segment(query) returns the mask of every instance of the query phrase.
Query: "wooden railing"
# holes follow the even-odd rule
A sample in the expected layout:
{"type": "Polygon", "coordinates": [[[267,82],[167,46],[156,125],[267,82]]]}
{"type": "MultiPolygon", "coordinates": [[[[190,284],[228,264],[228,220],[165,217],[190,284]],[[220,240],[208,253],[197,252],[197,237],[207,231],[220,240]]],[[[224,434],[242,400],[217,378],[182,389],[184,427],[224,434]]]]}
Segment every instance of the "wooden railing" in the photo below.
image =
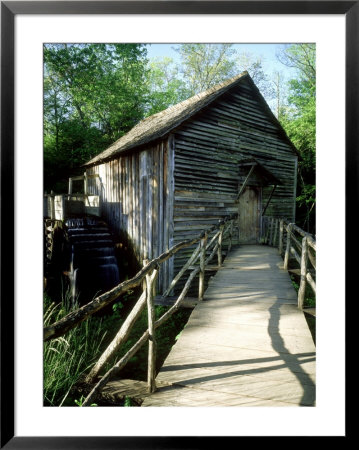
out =
{"type": "Polygon", "coordinates": [[[147,379],[149,392],[154,392],[155,388],[156,335],[155,330],[167,320],[182,304],[196,276],[199,275],[198,300],[202,301],[204,294],[204,284],[206,268],[211,260],[217,255],[218,267],[222,266],[222,259],[223,245],[226,238],[228,242],[227,253],[231,249],[235,216],[230,216],[203,232],[196,238],[181,242],[151,261],[143,260],[144,267],[132,278],[123,282],[108,292],[104,293],[87,304],[66,316],[62,319],[44,329],[44,340],[48,341],[61,336],[129,290],[141,284],[143,285],[143,292],[124,322],[113,340],[99,359],[86,378],[87,383],[93,383],[100,371],[127,339],[136,321],[147,304],[148,315],[148,328],[141,337],[130,349],[100,380],[95,386],[84,401],[83,406],[89,405],[99,390],[109,381],[111,377],[118,373],[145,343],[149,339],[148,364],[148,375],[147,379]],[[175,302],[159,319],[155,321],[154,308],[154,288],[157,275],[161,264],[182,249],[197,244],[198,244],[187,261],[170,283],[162,298],[167,297],[173,290],[178,282],[186,272],[190,272],[182,290],[175,302]]]}
{"type": "Polygon", "coordinates": [[[296,273],[300,276],[300,281],[298,293],[298,308],[303,309],[304,302],[307,283],[309,284],[314,294],[316,294],[316,283],[315,279],[316,269],[316,243],[315,238],[311,234],[307,233],[296,225],[285,220],[271,217],[264,217],[262,228],[262,243],[272,246],[277,246],[280,254],[284,259],[284,263],[283,267],[291,272],[296,273]],[[289,269],[289,262],[291,258],[299,265],[299,269],[289,269]]]}

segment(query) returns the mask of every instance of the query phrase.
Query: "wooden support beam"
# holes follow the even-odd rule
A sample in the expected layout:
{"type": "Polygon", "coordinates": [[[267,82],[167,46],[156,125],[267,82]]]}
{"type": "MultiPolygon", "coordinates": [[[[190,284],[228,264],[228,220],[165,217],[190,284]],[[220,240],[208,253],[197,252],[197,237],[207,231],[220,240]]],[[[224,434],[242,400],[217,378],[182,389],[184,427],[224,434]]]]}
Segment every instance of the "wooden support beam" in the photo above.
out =
{"type": "Polygon", "coordinates": [[[229,244],[227,252],[228,254],[231,250],[232,244],[233,232],[233,228],[234,220],[231,220],[230,224],[229,233],[229,244]]]}
{"type": "Polygon", "coordinates": [[[272,216],[270,224],[270,230],[269,245],[272,246],[273,244],[273,236],[274,220],[275,220],[272,216]]]}
{"type": "Polygon", "coordinates": [[[237,196],[237,197],[236,201],[238,202],[240,196],[244,190],[254,169],[257,164],[255,163],[253,164],[252,164],[251,168],[240,190],[237,196]]]}
{"type": "Polygon", "coordinates": [[[72,193],[73,179],[74,178],[69,178],[68,194],[69,195],[73,194],[72,193]]]}
{"type": "Polygon", "coordinates": [[[265,213],[266,209],[267,209],[272,198],[274,192],[277,186],[278,185],[274,185],[271,192],[266,204],[262,211],[262,217],[265,213]]]}
{"type": "Polygon", "coordinates": [[[87,174],[88,173],[84,172],[84,195],[87,196],[88,194],[88,181],[87,174]]]}
{"type": "Polygon", "coordinates": [[[278,229],[278,219],[275,219],[274,235],[273,237],[272,246],[276,246],[277,237],[278,229]]]}
{"type": "Polygon", "coordinates": [[[265,233],[264,242],[265,244],[269,243],[269,239],[270,225],[270,221],[269,217],[266,217],[265,224],[265,233]]]}
{"type": "Polygon", "coordinates": [[[53,221],[55,218],[55,196],[54,191],[51,190],[50,197],[50,217],[53,221]]]}

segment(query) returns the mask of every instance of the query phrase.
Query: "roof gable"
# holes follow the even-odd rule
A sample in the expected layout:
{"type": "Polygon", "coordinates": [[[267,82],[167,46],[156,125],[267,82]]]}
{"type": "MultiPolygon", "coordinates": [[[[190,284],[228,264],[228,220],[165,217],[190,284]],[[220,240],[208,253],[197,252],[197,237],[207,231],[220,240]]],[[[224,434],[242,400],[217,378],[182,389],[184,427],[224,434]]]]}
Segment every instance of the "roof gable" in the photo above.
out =
{"type": "Polygon", "coordinates": [[[259,95],[260,100],[270,114],[272,119],[279,126],[283,136],[290,144],[294,151],[298,153],[294,146],[286,135],[280,124],[273,114],[253,82],[249,75],[246,71],[224,82],[166,109],[143,120],[133,127],[130,131],[115,142],[109,147],[86,163],[85,166],[97,164],[112,159],[119,154],[160,138],[166,135],[201,110],[210,104],[226,92],[240,83],[244,80],[249,80],[251,84],[256,90],[259,95]]]}

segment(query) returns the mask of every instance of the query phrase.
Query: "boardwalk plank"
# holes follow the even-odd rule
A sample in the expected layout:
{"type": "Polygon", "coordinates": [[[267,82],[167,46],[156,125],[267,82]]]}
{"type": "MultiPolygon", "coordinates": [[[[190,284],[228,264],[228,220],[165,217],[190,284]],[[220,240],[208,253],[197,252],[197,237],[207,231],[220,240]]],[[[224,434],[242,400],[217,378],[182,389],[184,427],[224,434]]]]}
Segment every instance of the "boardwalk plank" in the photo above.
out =
{"type": "Polygon", "coordinates": [[[288,274],[282,268],[283,262],[275,249],[263,246],[242,246],[232,251],[209,284],[203,301],[198,303],[177,342],[173,347],[157,377],[158,384],[163,386],[157,392],[145,398],[143,406],[315,406],[315,347],[303,313],[297,307],[297,297],[288,274]]]}

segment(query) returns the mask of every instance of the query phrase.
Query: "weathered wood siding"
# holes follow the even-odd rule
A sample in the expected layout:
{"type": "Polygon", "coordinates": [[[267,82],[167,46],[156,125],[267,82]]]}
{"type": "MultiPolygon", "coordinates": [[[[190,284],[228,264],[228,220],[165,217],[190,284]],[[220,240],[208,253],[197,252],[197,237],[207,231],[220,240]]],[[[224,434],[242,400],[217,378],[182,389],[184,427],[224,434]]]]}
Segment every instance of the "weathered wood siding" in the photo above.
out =
{"type": "MultiPolygon", "coordinates": [[[[160,143],[152,143],[145,149],[132,149],[125,155],[89,169],[89,173],[99,173],[101,186],[96,179],[90,180],[90,193],[101,195],[102,214],[115,231],[125,233],[134,250],[139,261],[153,258],[182,240],[197,236],[203,229],[217,223],[226,216],[238,212],[237,195],[249,169],[240,169],[240,160],[253,157],[283,183],[277,187],[265,215],[295,220],[295,207],[297,156],[288,142],[282,135],[279,127],[258,96],[248,80],[243,81],[186,121],[160,143]]],[[[161,269],[159,276],[159,290],[164,290],[171,279],[187,260],[193,249],[189,248],[177,254],[174,261],[168,261],[161,269]]],[[[259,188],[263,208],[267,201],[273,186],[259,188]]],[[[254,173],[250,185],[261,185],[260,181],[254,173]]]]}
{"type": "MultiPolygon", "coordinates": [[[[248,83],[242,82],[238,87],[234,88],[192,118],[175,131],[175,165],[174,242],[197,235],[204,227],[216,223],[224,216],[238,212],[238,205],[235,201],[245,175],[240,176],[240,161],[246,158],[254,157],[283,183],[274,193],[268,208],[265,214],[294,220],[295,204],[296,166],[297,157],[290,145],[281,135],[278,127],[265,109],[259,99],[253,96],[253,90],[248,83]]],[[[176,256],[174,272],[177,272],[188,256],[190,249],[176,256]]],[[[264,187],[262,193],[262,205],[265,205],[273,187],[264,187]]],[[[256,184],[254,176],[252,184],[256,184]]]]}
{"type": "MultiPolygon", "coordinates": [[[[131,246],[137,259],[141,264],[144,259],[152,259],[169,249],[173,244],[173,194],[174,190],[173,171],[173,140],[169,138],[141,151],[136,151],[105,163],[87,169],[88,174],[98,173],[100,178],[89,178],[89,193],[100,195],[101,214],[115,233],[125,239],[127,245],[131,246]]],[[[173,275],[173,261],[168,261],[161,266],[159,274],[159,288],[164,289],[173,275]]]]}

